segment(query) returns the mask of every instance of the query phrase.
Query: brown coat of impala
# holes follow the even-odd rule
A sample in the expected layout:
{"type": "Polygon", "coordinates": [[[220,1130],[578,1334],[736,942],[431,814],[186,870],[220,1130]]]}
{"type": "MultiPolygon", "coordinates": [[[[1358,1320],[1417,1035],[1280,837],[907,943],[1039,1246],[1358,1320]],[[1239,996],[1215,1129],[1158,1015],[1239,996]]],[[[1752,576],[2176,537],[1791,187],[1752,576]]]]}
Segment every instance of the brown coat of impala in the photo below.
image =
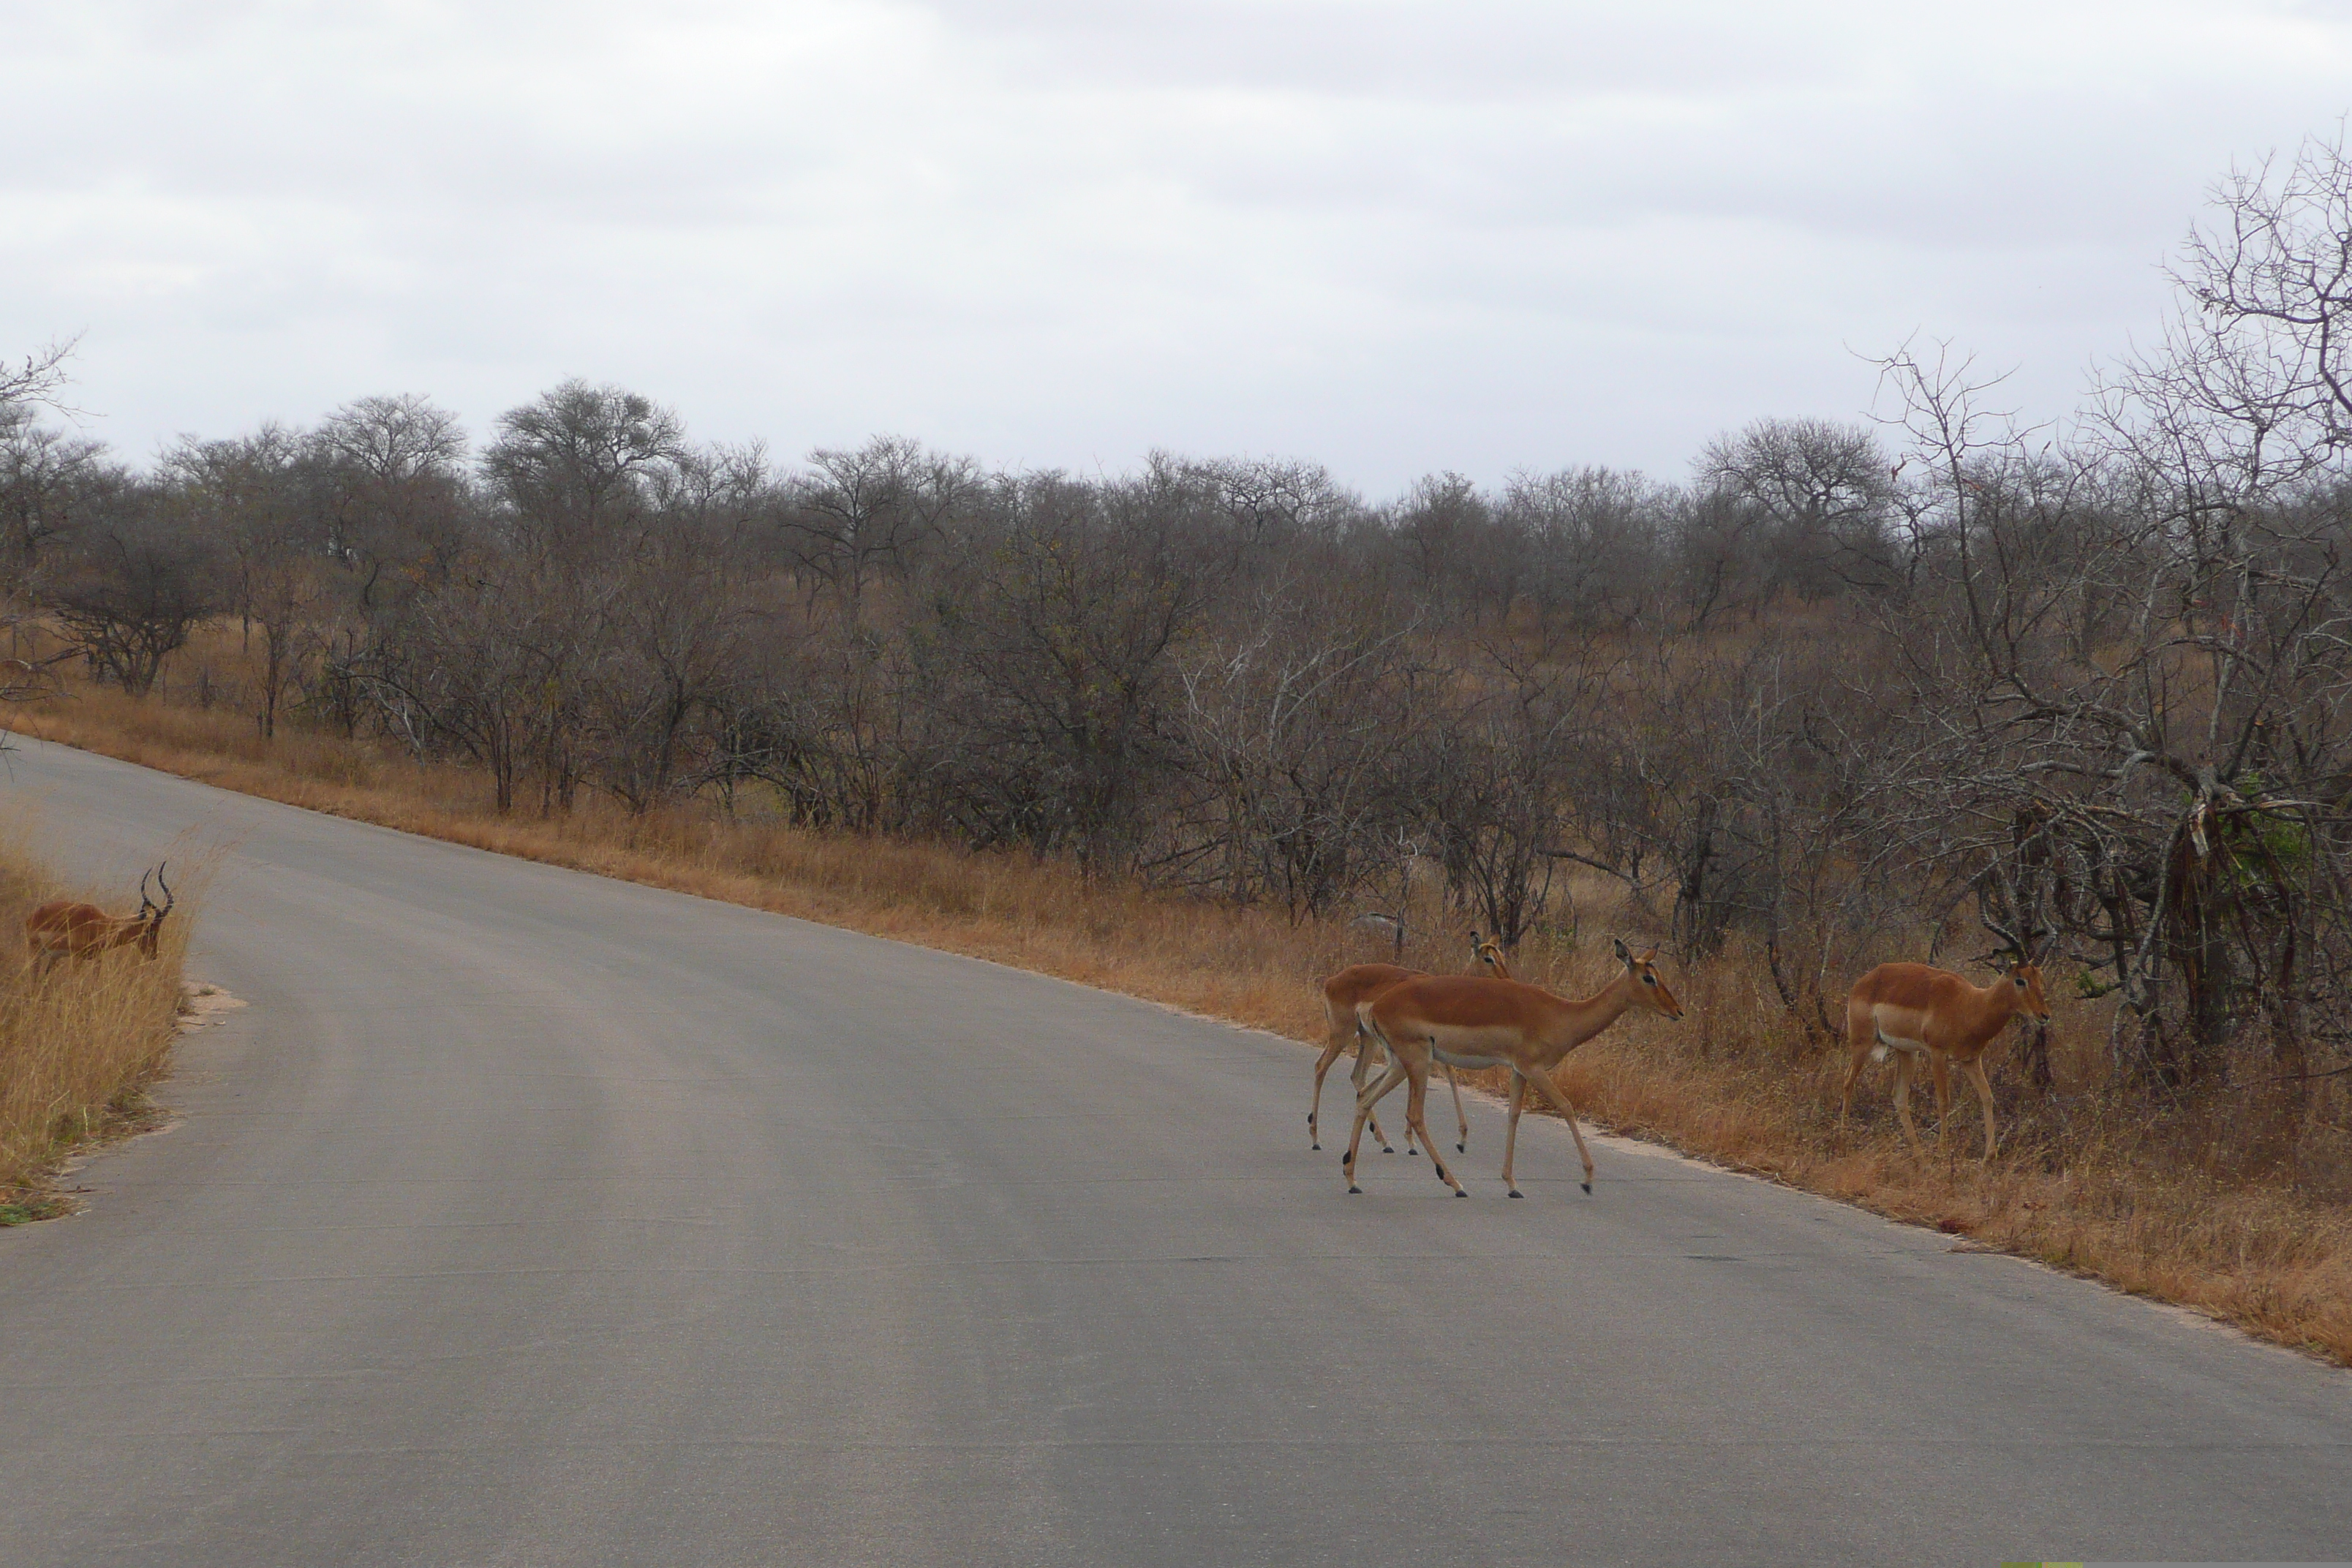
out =
{"type": "MultiPolygon", "coordinates": [[[[1328,1070],[1352,1041],[1357,1054],[1349,1082],[1360,1096],[1378,1047],[1357,1014],[1360,1005],[1398,983],[1423,976],[1424,973],[1386,963],[1363,963],[1337,972],[1323,983],[1328,1033],[1326,1047],[1315,1068],[1313,1098],[1307,1117],[1311,1149],[1319,1150],[1319,1097],[1328,1070]]],[[[1498,943],[1472,931],[1473,958],[1500,978],[1509,978],[1509,971],[1498,943]]],[[[1467,1123],[1453,1069],[1447,1068],[1457,1114],[1457,1152],[1466,1152],[1467,1123]]],[[[1394,1152],[1374,1115],[1370,1121],[1370,1132],[1383,1152],[1394,1152]]],[[[1408,1152],[1413,1152],[1409,1133],[1408,1152]]]]}
{"type": "Polygon", "coordinates": [[[1569,1098],[1550,1075],[1568,1054],[1633,1008],[1648,1008],[1674,1020],[1683,1016],[1680,1005],[1654,971],[1655,948],[1636,957],[1618,940],[1613,949],[1625,969],[1592,996],[1575,1002],[1515,981],[1477,977],[1428,977],[1399,984],[1360,1006],[1360,1014],[1391,1055],[1388,1074],[1360,1097],[1355,1129],[1342,1163],[1351,1194],[1361,1191],[1355,1180],[1358,1141],[1373,1105],[1400,1083],[1410,1083],[1407,1126],[1419,1131],[1438,1174],[1460,1197],[1467,1194],[1429,1142],[1422,1118],[1431,1062],[1463,1068],[1509,1067],[1514,1072],[1502,1175],[1510,1196],[1521,1196],[1513,1178],[1516,1134],[1528,1086],[1533,1084],[1567,1121],[1582,1163],[1584,1190],[1590,1194],[1593,1169],[1569,1098]]]}
{"type": "Polygon", "coordinates": [[[52,900],[37,907],[25,920],[28,959],[46,971],[67,957],[89,961],[105,951],[135,944],[144,959],[157,956],[162,925],[176,900],[159,868],[142,878],[140,910],[130,916],[110,916],[96,905],[64,900],[52,900]],[[158,908],[147,894],[148,877],[152,876],[165,895],[165,903],[158,908]]]}
{"type": "Polygon", "coordinates": [[[1990,986],[1977,987],[1957,973],[1914,963],[1883,963],[1858,981],[1848,997],[1847,1029],[1851,1057],[1842,1090],[1840,1130],[1843,1133],[1855,1081],[1866,1062],[1896,1057],[1894,1100],[1899,1121],[1916,1155],[1925,1155],[1907,1108],[1911,1079],[1918,1056],[1927,1058],[1937,1096],[1941,1145],[1950,1103],[1948,1061],[1957,1063],[1969,1077],[1983,1111],[1986,1139],[1984,1161],[1991,1159],[1997,1141],[1991,1090],[1980,1058],[1985,1049],[2016,1016],[2046,1022],[2049,1016],[2040,968],[2011,936],[2003,974],[1990,986]]]}

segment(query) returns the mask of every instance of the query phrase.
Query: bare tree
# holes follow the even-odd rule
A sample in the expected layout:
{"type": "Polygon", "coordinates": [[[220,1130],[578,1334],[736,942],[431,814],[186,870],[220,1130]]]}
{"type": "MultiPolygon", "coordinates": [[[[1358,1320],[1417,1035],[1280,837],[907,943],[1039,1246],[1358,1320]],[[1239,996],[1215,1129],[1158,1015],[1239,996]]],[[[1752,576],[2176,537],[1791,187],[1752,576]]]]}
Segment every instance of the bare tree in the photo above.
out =
{"type": "Polygon", "coordinates": [[[811,470],[795,483],[792,501],[780,514],[791,555],[812,579],[833,584],[856,606],[868,580],[880,571],[903,573],[955,511],[976,495],[979,486],[978,468],[968,460],[938,456],[905,437],[878,437],[856,450],[818,449],[810,456],[811,470]]]}
{"type": "Polygon", "coordinates": [[[41,349],[30,352],[14,364],[0,360],[0,410],[28,410],[44,405],[59,414],[76,413],[61,401],[63,391],[71,380],[65,368],[79,341],[79,336],[58,340],[41,349]]]}
{"type": "Polygon", "coordinates": [[[1577,627],[1622,626],[1654,612],[1653,603],[1660,582],[1664,500],[1658,489],[1635,472],[1588,467],[1543,475],[1517,473],[1507,481],[1497,511],[1504,527],[1525,536],[1531,545],[1528,585],[1540,617],[1563,616],[1577,627]]]}
{"type": "Polygon", "coordinates": [[[96,441],[68,436],[36,423],[26,406],[0,407],[0,526],[5,529],[5,583],[21,583],[34,575],[45,547],[72,530],[79,518],[127,479],[120,468],[105,460],[103,446],[96,441]]]}
{"type": "Polygon", "coordinates": [[[677,537],[647,552],[614,585],[583,679],[583,700],[594,748],[593,770],[598,782],[634,813],[642,814],[689,784],[722,773],[721,753],[703,721],[730,709],[732,691],[744,681],[750,622],[726,552],[700,549],[692,537],[677,537]]]}
{"type": "Polygon", "coordinates": [[[1401,668],[1419,620],[1402,607],[1331,583],[1272,585],[1244,607],[1224,633],[1205,637],[1182,656],[1181,737],[1204,806],[1195,831],[1175,839],[1157,872],[1215,888],[1238,903],[1277,898],[1293,918],[1328,915],[1386,860],[1381,851],[1398,805],[1395,759],[1411,742],[1417,721],[1412,686],[1401,668]]]}
{"type": "Polygon", "coordinates": [[[362,614],[374,608],[388,573],[395,584],[439,577],[475,539],[473,500],[462,470],[467,444],[455,416],[418,395],[362,397],[331,414],[313,435],[310,462],[317,473],[325,531],[322,548],[353,573],[352,591],[362,614]]]}
{"type": "Polygon", "coordinates": [[[592,553],[616,534],[643,524],[647,513],[647,486],[657,470],[678,460],[687,451],[683,427],[675,415],[640,395],[614,386],[593,386],[576,378],[499,417],[497,437],[481,457],[481,471],[520,541],[534,550],[567,554],[592,553]]]}
{"type": "Polygon", "coordinates": [[[152,487],[131,487],[114,497],[105,514],[80,529],[43,589],[43,604],[96,677],[114,682],[134,695],[143,695],[154,685],[167,656],[185,645],[192,627],[222,604],[217,555],[208,543],[178,525],[152,487]]]}
{"type": "Polygon", "coordinates": [[[1887,527],[1890,509],[1890,466],[1869,429],[1813,419],[1764,419],[1710,443],[1698,461],[1699,483],[1748,514],[1762,535],[1762,557],[1770,587],[1815,600],[1852,587],[1884,587],[1897,578],[1887,527]]]}
{"type": "Polygon", "coordinates": [[[1002,485],[960,542],[963,552],[952,578],[935,581],[937,664],[945,700],[936,716],[946,753],[940,765],[961,782],[954,808],[974,842],[1024,842],[1039,850],[1068,853],[1090,871],[1123,868],[1144,838],[1143,810],[1171,754],[1170,700],[1180,646],[1197,630],[1234,563],[1222,532],[1145,485],[1089,486],[1049,474],[1002,485]]]}
{"type": "Polygon", "coordinates": [[[531,608],[540,596],[528,576],[501,563],[456,574],[435,592],[412,602],[370,650],[360,677],[392,730],[422,754],[432,747],[451,747],[484,769],[491,782],[495,809],[502,816],[514,809],[519,777],[549,721],[543,658],[536,645],[545,640],[545,628],[530,626],[531,608]]]}
{"type": "Polygon", "coordinates": [[[315,635],[324,547],[313,474],[302,436],[268,424],[251,437],[215,442],[185,441],[165,457],[164,472],[172,483],[183,524],[216,543],[233,574],[232,593],[248,643],[257,626],[262,633],[256,722],[265,737],[275,736],[280,705],[315,635]]]}
{"type": "Polygon", "coordinates": [[[2231,174],[2213,192],[2214,216],[2193,228],[2171,273],[2185,300],[2155,358],[2134,362],[2123,379],[2126,391],[2197,411],[2198,420],[2169,419],[2165,426],[2184,444],[2177,455],[2203,469],[2233,468],[2252,487],[2284,483],[2335,466],[2352,444],[2352,180],[2341,129],[2334,139],[2308,138],[2283,168],[2274,158],[2231,174]]]}

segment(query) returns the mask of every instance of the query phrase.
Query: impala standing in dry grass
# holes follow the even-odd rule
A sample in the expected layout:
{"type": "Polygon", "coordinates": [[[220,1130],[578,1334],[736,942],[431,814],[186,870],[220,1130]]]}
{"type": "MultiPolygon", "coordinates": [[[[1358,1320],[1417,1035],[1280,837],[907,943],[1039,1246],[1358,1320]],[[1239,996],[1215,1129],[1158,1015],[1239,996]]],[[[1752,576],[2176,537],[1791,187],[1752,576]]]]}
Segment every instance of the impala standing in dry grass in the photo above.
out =
{"type": "MultiPolygon", "coordinates": [[[[1360,1097],[1376,1047],[1357,1012],[1360,1004],[1403,980],[1425,977],[1423,973],[1385,963],[1363,963],[1338,972],[1323,983],[1328,1030],[1327,1045],[1315,1068],[1313,1098],[1307,1118],[1311,1149],[1319,1150],[1318,1121],[1320,1094],[1328,1071],[1352,1041],[1357,1054],[1349,1082],[1360,1097]]],[[[1486,964],[1493,974],[1508,980],[1509,971],[1497,942],[1471,931],[1474,961],[1486,964]]],[[[1454,1096],[1459,1135],[1456,1151],[1466,1152],[1467,1123],[1453,1068],[1446,1070],[1454,1096]]],[[[1394,1152],[1374,1116],[1370,1119],[1370,1131],[1384,1153],[1394,1152]]],[[[1409,1131],[1408,1152],[1414,1152],[1409,1131]]]]}
{"type": "Polygon", "coordinates": [[[2005,958],[2003,976],[1990,986],[1979,988],[1957,973],[1914,963],[1883,963],[1858,981],[1850,994],[1847,1011],[1851,1059],[1842,1089],[1840,1132],[1843,1135],[1855,1082],[1866,1061],[1884,1061],[1892,1050],[1897,1059],[1894,1107],[1916,1154],[1925,1156],[1907,1107],[1916,1057],[1927,1058],[1937,1100],[1939,1148],[1947,1130],[1950,1100],[1948,1060],[1958,1063],[1969,1079],[1984,1112],[1986,1142],[1983,1160],[1990,1161],[1997,1141],[1991,1090],[1981,1060],[1983,1050],[2020,1014],[2041,1022],[2050,1018],[2039,965],[2014,934],[1987,920],[1986,924],[2005,944],[1986,958],[2005,958]]]}
{"type": "Polygon", "coordinates": [[[152,960],[157,954],[161,928],[175,901],[161,866],[142,878],[140,910],[131,916],[110,916],[97,905],[64,900],[52,900],[37,907],[25,920],[28,958],[45,973],[67,956],[85,961],[111,949],[136,944],[142,957],[152,960]],[[166,897],[161,907],[153,902],[147,890],[151,876],[166,897]]]}
{"type": "Polygon", "coordinates": [[[1461,1197],[1468,1194],[1430,1142],[1422,1119],[1431,1061],[1454,1068],[1509,1067],[1514,1073],[1502,1176],[1511,1197],[1522,1196],[1513,1179],[1516,1131],[1528,1086],[1532,1083],[1567,1121],[1582,1163],[1584,1191],[1591,1193],[1593,1168],[1569,1098],[1550,1074],[1569,1053],[1638,1005],[1678,1020],[1683,1008],[1654,971],[1655,948],[1636,957],[1619,939],[1612,945],[1625,969],[1592,996],[1575,1002],[1516,981],[1478,977],[1424,977],[1398,984],[1360,1006],[1360,1015],[1391,1056],[1390,1071],[1360,1097],[1356,1122],[1343,1163],[1350,1194],[1361,1191],[1354,1180],[1360,1135],[1374,1104],[1402,1082],[1410,1082],[1407,1127],[1419,1131],[1439,1176],[1461,1197]]]}

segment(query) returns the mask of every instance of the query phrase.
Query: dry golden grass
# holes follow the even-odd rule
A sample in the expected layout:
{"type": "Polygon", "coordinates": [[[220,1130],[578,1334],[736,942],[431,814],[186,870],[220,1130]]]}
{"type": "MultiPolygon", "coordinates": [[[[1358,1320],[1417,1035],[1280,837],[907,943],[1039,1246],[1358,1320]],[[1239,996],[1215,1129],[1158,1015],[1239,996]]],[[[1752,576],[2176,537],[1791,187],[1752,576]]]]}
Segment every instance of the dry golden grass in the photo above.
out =
{"type": "MultiPolygon", "coordinates": [[[[2056,1034],[2061,1095],[2042,1100],[2020,1090],[2005,1050],[1990,1063],[2002,1098],[2003,1154],[1986,1169],[1970,1158],[1982,1135],[1972,1097],[1958,1089],[1947,1156],[1914,1161],[1894,1132],[1888,1069],[1874,1069],[1857,1092],[1855,1133],[1842,1141],[1834,1130],[1843,1050],[1808,1042],[1780,1004],[1757,957],[1736,948],[1675,981],[1691,1012],[1684,1023],[1632,1018],[1572,1058],[1564,1080],[1597,1124],[1887,1215],[2193,1308],[2277,1342],[2352,1364],[2352,1212],[2299,1189],[2272,1167],[2231,1166],[2189,1120],[2101,1099],[2095,1090],[2105,1005],[2060,1001],[2056,1034]]],[[[599,802],[557,820],[495,816],[483,781],[465,769],[419,765],[383,747],[290,731],[266,744],[241,714],[167,705],[84,688],[21,719],[24,731],[248,793],[490,849],[801,917],[1047,973],[1319,1044],[1323,1029],[1318,978],[1346,963],[1391,955],[1364,933],[1100,883],[1021,856],[972,854],[944,846],[821,836],[692,805],[636,819],[599,802]]],[[[1520,977],[1576,995],[1593,990],[1609,973],[1606,944],[1534,940],[1516,957],[1520,977]]],[[[1402,961],[1433,970],[1468,967],[1458,921],[1433,906],[1402,961]]],[[[1588,928],[1609,913],[1604,889],[1579,893],[1588,928]]]]}
{"type": "Polygon", "coordinates": [[[158,958],[146,962],[133,950],[116,950],[94,960],[63,963],[43,975],[27,960],[22,935],[26,913],[60,890],[15,836],[0,840],[0,1226],[63,1212],[66,1204],[42,1180],[45,1171],[77,1146],[135,1126],[146,1111],[144,1088],[163,1070],[174,1034],[191,899],[186,899],[165,923],[158,958]]]}

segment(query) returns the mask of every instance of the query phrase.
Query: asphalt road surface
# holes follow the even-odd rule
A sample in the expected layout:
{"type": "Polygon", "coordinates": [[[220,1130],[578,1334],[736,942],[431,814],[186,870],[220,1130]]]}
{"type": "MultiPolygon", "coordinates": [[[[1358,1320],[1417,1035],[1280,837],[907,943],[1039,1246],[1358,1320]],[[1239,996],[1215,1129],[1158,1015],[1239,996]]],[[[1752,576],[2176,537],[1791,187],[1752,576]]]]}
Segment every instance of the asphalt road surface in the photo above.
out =
{"type": "Polygon", "coordinates": [[[1612,1142],[1586,1199],[1563,1128],[1523,1129],[1520,1203],[1499,1190],[1499,1110],[1474,1109],[1470,1202],[1452,1201],[1418,1158],[1376,1156],[1360,1198],[1303,1136],[1311,1054],[1297,1046],[1004,968],[349,824],[28,742],[0,770],[0,803],[31,803],[51,855],[128,889],[169,844],[226,846],[192,963],[251,1005],[187,1042],[167,1095],[180,1123],[86,1166],[87,1214],[0,1234],[0,1562],[6,1564],[1720,1563],[2352,1557],[2352,1378],[2147,1304],[1815,1200],[1612,1142]]]}

